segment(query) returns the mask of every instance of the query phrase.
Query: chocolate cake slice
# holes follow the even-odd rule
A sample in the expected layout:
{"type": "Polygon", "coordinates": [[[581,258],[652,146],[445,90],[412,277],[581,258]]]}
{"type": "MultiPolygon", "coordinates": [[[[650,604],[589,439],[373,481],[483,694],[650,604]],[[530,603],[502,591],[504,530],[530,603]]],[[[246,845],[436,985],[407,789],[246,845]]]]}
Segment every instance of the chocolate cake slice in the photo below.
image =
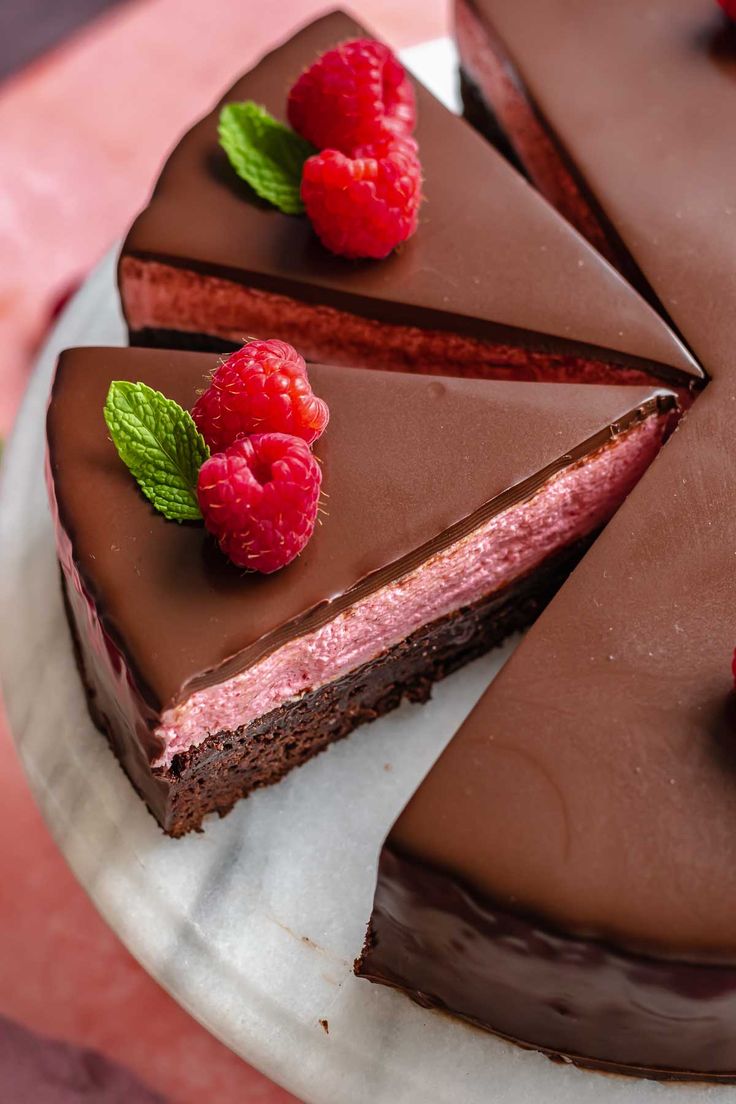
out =
{"type": "Polygon", "coordinates": [[[151,509],[109,441],[101,411],[111,379],[142,381],[188,407],[216,362],[214,355],[138,349],[79,349],[62,354],[48,413],[49,483],[68,607],[91,709],[134,784],[166,831],[176,836],[198,826],[208,811],[226,812],[240,796],[279,777],[336,739],[398,705],[403,698],[425,699],[433,682],[532,620],[655,455],[674,417],[675,396],[664,390],[461,380],[318,366],[309,369],[315,391],[330,404],[330,424],[314,449],[322,465],[329,512],[299,559],[270,577],[244,573],[227,562],[199,525],[169,522],[151,509]]]}
{"type": "Polygon", "coordinates": [[[714,0],[593,0],[583,3],[561,0],[455,0],[455,20],[468,116],[488,134],[502,135],[536,187],[591,241],[628,275],[636,270],[652,296],[682,329],[684,311],[698,311],[704,320],[696,353],[702,357],[716,298],[733,286],[732,153],[736,140],[734,85],[736,78],[736,33],[714,0]],[[708,280],[692,279],[704,248],[708,257],[708,280]]]}
{"type": "Polygon", "coordinates": [[[733,379],[710,383],[655,463],[502,670],[394,825],[381,853],[375,902],[365,951],[357,967],[361,976],[403,989],[422,1004],[449,1010],[514,1041],[578,1063],[653,1077],[736,1081],[736,715],[730,664],[736,638],[736,456],[730,446],[736,395],[733,379]]]}
{"type": "MultiPolygon", "coordinates": [[[[736,1081],[736,712],[730,664],[736,638],[736,460],[732,443],[736,398],[734,284],[736,249],[732,221],[736,39],[714,4],[693,0],[597,2],[473,0],[474,20],[501,37],[533,95],[536,117],[558,136],[652,287],[713,379],[673,438],[487,692],[395,825],[381,856],[376,902],[360,972],[529,1046],[588,1065],[654,1077],[736,1081]]],[[[463,4],[458,25],[464,66],[475,82],[490,72],[462,35],[463,4]]]]}
{"type": "MultiPolygon", "coordinates": [[[[486,377],[637,383],[656,377],[683,384],[702,378],[699,368],[651,307],[471,129],[417,84],[418,138],[425,180],[419,231],[384,261],[349,261],[332,255],[319,243],[306,218],[285,215],[257,199],[235,174],[217,140],[218,107],[185,135],[166,163],[149,204],[135,222],[124,245],[119,266],[120,293],[132,343],[215,349],[231,347],[249,336],[278,336],[292,343],[309,359],[379,368],[486,377]]],[[[296,76],[322,52],[366,31],[338,11],[311,24],[267,56],[224,95],[222,103],[252,99],[283,119],[288,91],[296,76]]]]}

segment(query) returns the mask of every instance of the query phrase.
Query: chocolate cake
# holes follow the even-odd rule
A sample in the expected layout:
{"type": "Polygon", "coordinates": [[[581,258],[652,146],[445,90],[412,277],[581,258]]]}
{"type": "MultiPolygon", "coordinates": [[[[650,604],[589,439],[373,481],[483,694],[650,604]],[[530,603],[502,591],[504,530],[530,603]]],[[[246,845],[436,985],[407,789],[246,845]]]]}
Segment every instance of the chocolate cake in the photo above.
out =
{"type": "Polygon", "coordinates": [[[92,712],[130,777],[165,830],[175,836],[197,827],[209,811],[226,812],[241,795],[277,779],[334,740],[410,698],[426,699],[433,682],[534,619],[589,542],[651,462],[674,418],[675,395],[662,389],[477,381],[312,365],[309,378],[332,412],[328,428],[315,446],[329,499],[323,523],[298,559],[274,575],[245,574],[226,561],[200,525],[166,521],[143,496],[109,440],[102,412],[111,379],[139,380],[189,408],[217,359],[210,354],[134,349],[77,349],[61,355],[48,413],[49,484],[69,613],[92,712]]]}
{"type": "MultiPolygon", "coordinates": [[[[651,381],[652,376],[682,384],[703,378],[700,369],[654,311],[478,135],[417,84],[418,139],[425,180],[419,230],[385,261],[349,261],[329,254],[317,239],[307,219],[284,214],[258,200],[234,172],[217,140],[218,107],[185,135],[168,160],[150,202],[131,228],[120,257],[119,286],[132,343],[214,349],[230,348],[248,336],[278,336],[294,344],[307,359],[380,368],[487,377],[634,383],[651,381]]],[[[267,56],[227,92],[222,103],[252,99],[283,119],[290,84],[321,52],[365,31],[338,11],[311,24],[267,56]]]]}
{"type": "MultiPolygon", "coordinates": [[[[201,526],[164,521],[142,497],[107,437],[101,409],[111,379],[142,380],[189,407],[215,361],[211,353],[80,349],[61,358],[49,411],[49,481],[69,616],[93,715],[164,830],[178,836],[405,699],[424,700],[435,681],[536,618],[611,515],[621,507],[440,758],[388,836],[380,857],[375,905],[357,972],[529,1047],[578,1064],[655,1077],[736,1081],[736,761],[731,660],[736,620],[731,424],[736,403],[733,200],[729,155],[735,139],[736,34],[709,0],[549,0],[456,0],[466,112],[561,213],[556,213],[495,150],[418,86],[419,142],[427,192],[418,231],[384,262],[348,262],[327,253],[304,218],[283,215],[259,201],[233,172],[217,140],[218,108],[181,140],[122,250],[119,284],[132,342],[219,349],[272,333],[333,364],[309,369],[332,419],[315,448],[330,498],[322,526],[297,560],[273,575],[244,574],[226,561],[201,526]],[[654,378],[695,392],[705,375],[713,380],[655,461],[676,417],[677,398],[654,378]]],[[[253,99],[282,118],[289,84],[323,51],[363,30],[335,12],[304,29],[238,82],[222,101],[253,99]]]]}
{"type": "Polygon", "coordinates": [[[394,825],[381,853],[375,901],[367,943],[357,971],[364,977],[403,989],[423,1005],[447,1009],[514,1041],[584,1065],[655,1077],[736,1080],[736,715],[730,666],[736,620],[735,515],[736,457],[723,443],[730,437],[736,390],[733,379],[714,381],[689,412],[664,450],[491,685],[394,825]]]}
{"type": "Polygon", "coordinates": [[[546,188],[533,151],[539,134],[550,138],[591,210],[597,210],[713,379],[659,457],[479,703],[395,825],[381,855],[375,906],[359,972],[524,1044],[579,1063],[652,1077],[736,1081],[736,713],[731,670],[736,612],[733,412],[736,407],[734,276],[736,269],[731,158],[736,136],[736,37],[715,5],[702,0],[551,1],[462,0],[457,9],[462,64],[477,107],[490,105],[534,178],[546,188]]]}
{"type": "Polygon", "coordinates": [[[736,33],[714,0],[630,0],[577,2],[556,0],[540,5],[531,0],[455,0],[455,21],[468,114],[483,129],[502,133],[535,186],[598,248],[629,274],[635,268],[656,299],[676,322],[685,310],[701,312],[699,353],[711,327],[714,288],[727,289],[733,280],[734,233],[731,229],[730,152],[736,141],[734,86],[736,79],[736,33]],[[711,281],[707,287],[690,277],[693,266],[699,267],[696,242],[706,244],[711,281]]]}

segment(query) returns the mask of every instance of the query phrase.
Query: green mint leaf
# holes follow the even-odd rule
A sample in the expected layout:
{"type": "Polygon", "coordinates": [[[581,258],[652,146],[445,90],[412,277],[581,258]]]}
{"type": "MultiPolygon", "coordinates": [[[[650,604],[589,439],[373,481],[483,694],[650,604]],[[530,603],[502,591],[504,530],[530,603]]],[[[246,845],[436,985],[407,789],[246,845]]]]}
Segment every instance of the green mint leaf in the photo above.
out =
{"type": "Polygon", "coordinates": [[[300,195],[302,168],[306,159],[316,152],[312,145],[274,118],[262,107],[251,100],[240,103],[229,103],[222,108],[219,121],[219,140],[237,174],[249,184],[257,195],[271,203],[285,214],[303,214],[304,208],[300,195]]]}
{"type": "Polygon", "coordinates": [[[115,380],[110,386],[104,409],[105,420],[118,453],[137,481],[141,489],[157,510],[170,520],[198,520],[202,517],[197,500],[196,487],[199,468],[209,456],[209,449],[189,413],[176,403],[142,383],[115,380]]]}

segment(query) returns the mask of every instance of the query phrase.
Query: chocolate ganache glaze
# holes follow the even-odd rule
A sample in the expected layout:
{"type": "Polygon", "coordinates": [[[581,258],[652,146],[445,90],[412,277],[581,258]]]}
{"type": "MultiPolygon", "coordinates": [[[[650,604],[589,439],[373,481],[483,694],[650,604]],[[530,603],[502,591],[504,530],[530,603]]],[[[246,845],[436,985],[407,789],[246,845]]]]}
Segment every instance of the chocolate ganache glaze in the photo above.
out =
{"type": "Polygon", "coordinates": [[[715,5],[702,0],[589,1],[461,0],[458,17],[463,65],[479,93],[498,91],[498,44],[534,108],[605,216],[712,379],[664,450],[479,703],[393,827],[381,856],[375,906],[359,972],[530,1046],[585,1064],[656,1077],[736,1081],[736,713],[730,668],[736,621],[736,453],[733,449],[736,247],[732,162],[736,139],[736,58],[734,38],[715,5]]]}
{"type": "Polygon", "coordinates": [[[692,408],[643,479],[508,662],[421,786],[388,836],[380,861],[375,904],[360,974],[408,990],[420,1002],[449,1009],[505,1036],[578,1062],[661,1076],[736,1078],[736,724],[730,668],[736,610],[734,491],[736,456],[724,445],[736,406],[736,386],[716,380],[692,408]]]}
{"type": "MultiPolygon", "coordinates": [[[[483,78],[497,50],[518,92],[530,101],[534,120],[551,140],[581,191],[577,199],[590,200],[617,237],[709,373],[732,356],[732,339],[721,323],[721,305],[733,300],[736,289],[736,216],[731,185],[736,155],[736,33],[714,0],[556,0],[456,0],[456,19],[462,68],[491,111],[496,105],[489,98],[496,86],[483,78]]],[[[529,146],[530,174],[553,202],[562,205],[554,189],[555,173],[533,172],[535,136],[529,146]]],[[[521,159],[526,130],[508,131],[521,159]]],[[[566,211],[575,221],[579,203],[566,211]]]]}
{"type": "MultiPolygon", "coordinates": [[[[48,413],[49,483],[57,524],[60,555],[82,666],[97,715],[134,782],[164,826],[172,829],[172,792],[189,761],[179,755],[167,766],[159,763],[163,749],[157,731],[163,712],[201,689],[217,685],[413,569],[474,530],[494,514],[527,500],[556,473],[616,442],[622,433],[652,415],[666,422],[675,402],[672,393],[651,389],[473,381],[319,366],[309,368],[313,387],[331,406],[331,422],[314,449],[323,467],[328,511],[300,558],[271,577],[242,573],[221,556],[200,525],[168,522],[146,502],[109,440],[101,410],[113,378],[142,380],[188,407],[217,361],[212,354],[95,348],[67,351],[60,359],[48,413]]],[[[500,637],[486,631],[500,611],[491,602],[478,624],[478,640],[491,647],[500,637]]],[[[451,651],[432,677],[453,668],[451,651]]],[[[235,798],[213,798],[213,806],[225,810],[235,798]]],[[[477,655],[459,636],[451,647],[477,655]]],[[[519,623],[501,610],[507,631],[519,623]]],[[[539,611],[528,592],[528,618],[539,611]]],[[[197,824],[190,811],[185,825],[182,830],[197,824]]]]}
{"type": "MultiPolygon", "coordinates": [[[[423,165],[425,198],[418,232],[385,261],[349,261],[330,255],[318,242],[306,218],[284,215],[255,198],[233,171],[217,141],[218,107],[185,135],[166,163],[149,204],[134,223],[122,251],[119,276],[123,304],[135,342],[207,343],[213,338],[191,321],[204,310],[220,317],[216,330],[234,339],[277,332],[311,358],[353,363],[391,367],[403,356],[405,367],[461,374],[493,374],[637,383],[651,374],[680,382],[702,379],[702,371],[654,311],[471,129],[416,83],[419,145],[423,165]],[[142,300],[159,292],[169,296],[177,323],[134,319],[142,300]],[[228,318],[228,303],[245,290],[256,290],[240,329],[228,318]],[[303,330],[294,330],[307,307],[317,310],[303,330]]],[[[324,50],[366,31],[337,11],[313,23],[271,53],[227,92],[222,102],[253,99],[283,119],[288,90],[295,77],[324,50]]]]}

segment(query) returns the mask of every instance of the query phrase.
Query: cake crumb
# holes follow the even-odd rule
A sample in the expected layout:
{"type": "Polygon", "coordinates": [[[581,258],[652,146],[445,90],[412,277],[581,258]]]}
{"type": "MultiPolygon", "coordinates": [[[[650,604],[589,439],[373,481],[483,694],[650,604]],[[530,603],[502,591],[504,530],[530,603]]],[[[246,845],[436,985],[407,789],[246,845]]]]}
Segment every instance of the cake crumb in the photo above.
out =
{"type": "Polygon", "coordinates": [[[325,1033],[325,1034],[329,1035],[329,1024],[327,1019],[320,1019],[319,1022],[325,1033]]]}

